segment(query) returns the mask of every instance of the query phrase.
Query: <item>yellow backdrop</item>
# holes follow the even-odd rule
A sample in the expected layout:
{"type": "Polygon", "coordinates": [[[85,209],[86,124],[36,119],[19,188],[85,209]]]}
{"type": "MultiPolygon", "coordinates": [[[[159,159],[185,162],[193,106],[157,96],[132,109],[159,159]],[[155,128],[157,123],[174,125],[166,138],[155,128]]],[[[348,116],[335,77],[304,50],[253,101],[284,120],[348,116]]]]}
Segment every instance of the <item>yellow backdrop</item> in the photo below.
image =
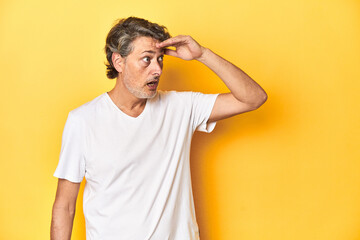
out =
{"type": "MultiPolygon", "coordinates": [[[[360,240],[360,137],[359,91],[360,82],[360,1],[351,0],[316,1],[298,0],[252,0],[204,1],[184,0],[175,2],[163,1],[93,1],[1,0],[0,5],[0,77],[1,81],[0,110],[1,145],[0,190],[0,239],[23,240],[49,239],[51,211],[56,189],[57,179],[52,176],[58,163],[63,128],[69,111],[111,89],[116,81],[106,79],[103,48],[106,35],[115,19],[133,15],[166,25],[172,35],[191,34],[197,41],[240,67],[261,85],[268,92],[268,100],[260,109],[218,122],[213,134],[198,133],[194,136],[191,155],[192,176],[197,217],[203,240],[226,240],[230,239],[253,240],[302,240],[306,239],[327,240],[360,240]]],[[[228,91],[224,84],[209,70],[198,62],[188,62],[167,56],[160,89],[190,90],[211,93],[228,91]]],[[[73,233],[73,239],[85,239],[84,221],[80,196],[73,233]]]]}

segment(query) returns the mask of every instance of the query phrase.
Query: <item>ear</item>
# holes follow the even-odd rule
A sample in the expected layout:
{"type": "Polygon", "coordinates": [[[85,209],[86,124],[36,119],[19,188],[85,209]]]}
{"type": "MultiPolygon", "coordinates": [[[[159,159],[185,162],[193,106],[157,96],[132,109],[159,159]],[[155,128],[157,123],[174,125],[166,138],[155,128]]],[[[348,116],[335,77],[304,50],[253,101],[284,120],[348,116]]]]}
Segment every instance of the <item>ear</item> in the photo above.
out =
{"type": "Polygon", "coordinates": [[[114,52],[113,54],[112,52],[112,62],[116,70],[120,73],[122,73],[123,69],[124,58],[118,53],[114,52]]]}

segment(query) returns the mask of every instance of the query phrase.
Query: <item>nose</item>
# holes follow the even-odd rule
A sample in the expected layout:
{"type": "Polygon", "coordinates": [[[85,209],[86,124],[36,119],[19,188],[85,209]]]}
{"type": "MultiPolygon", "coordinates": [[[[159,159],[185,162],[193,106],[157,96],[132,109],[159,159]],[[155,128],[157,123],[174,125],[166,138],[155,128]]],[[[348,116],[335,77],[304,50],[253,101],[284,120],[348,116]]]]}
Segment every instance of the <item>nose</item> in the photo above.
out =
{"type": "Polygon", "coordinates": [[[161,62],[155,61],[154,62],[152,68],[153,74],[155,75],[159,75],[159,77],[162,73],[162,70],[163,66],[161,62]]]}

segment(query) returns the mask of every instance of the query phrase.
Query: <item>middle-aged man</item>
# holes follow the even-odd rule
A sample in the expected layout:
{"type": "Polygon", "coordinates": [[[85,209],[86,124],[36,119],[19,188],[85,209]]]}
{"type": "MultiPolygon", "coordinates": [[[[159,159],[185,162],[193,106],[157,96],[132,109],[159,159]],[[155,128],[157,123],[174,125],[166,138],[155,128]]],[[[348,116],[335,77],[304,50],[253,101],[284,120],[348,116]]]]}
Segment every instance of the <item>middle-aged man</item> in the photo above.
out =
{"type": "Polygon", "coordinates": [[[191,37],[182,35],[171,38],[165,27],[140,18],[131,17],[119,20],[110,31],[106,39],[107,71],[108,79],[116,78],[116,83],[114,88],[70,112],[64,129],[59,163],[54,175],[59,178],[51,225],[51,239],[55,240],[71,238],[76,202],[81,181],[86,178],[83,207],[86,223],[86,238],[92,240],[192,240],[199,239],[199,230],[196,220],[191,183],[189,158],[191,138],[195,130],[206,132],[210,132],[214,129],[216,121],[256,109],[266,101],[267,95],[259,85],[240,69],[217,55],[209,49],[200,45],[191,37]],[[187,60],[197,60],[215,72],[232,92],[217,94],[206,94],[195,92],[157,91],[157,87],[162,73],[164,54],[187,60]]]}

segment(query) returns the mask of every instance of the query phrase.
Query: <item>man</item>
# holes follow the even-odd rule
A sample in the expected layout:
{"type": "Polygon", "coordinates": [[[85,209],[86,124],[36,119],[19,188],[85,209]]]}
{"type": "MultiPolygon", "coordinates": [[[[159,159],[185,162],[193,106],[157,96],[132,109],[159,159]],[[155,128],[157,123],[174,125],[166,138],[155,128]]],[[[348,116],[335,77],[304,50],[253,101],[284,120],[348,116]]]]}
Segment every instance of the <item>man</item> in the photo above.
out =
{"type": "Polygon", "coordinates": [[[131,17],[119,21],[110,31],[107,37],[105,50],[107,55],[107,77],[118,79],[114,88],[70,112],[64,129],[59,164],[54,175],[59,178],[56,198],[54,202],[51,229],[51,239],[70,239],[75,211],[76,201],[81,181],[86,178],[83,207],[86,223],[86,237],[91,240],[146,240],[188,240],[199,239],[199,229],[196,221],[190,177],[189,156],[191,139],[195,130],[210,132],[214,129],[216,121],[256,109],[266,101],[267,95],[259,85],[241,70],[208,49],[200,45],[190,36],[178,36],[171,38],[166,28],[139,18],[131,17]],[[230,93],[214,94],[206,94],[191,92],[156,91],[162,72],[164,54],[187,60],[198,60],[215,72],[231,91],[230,93]]]}

